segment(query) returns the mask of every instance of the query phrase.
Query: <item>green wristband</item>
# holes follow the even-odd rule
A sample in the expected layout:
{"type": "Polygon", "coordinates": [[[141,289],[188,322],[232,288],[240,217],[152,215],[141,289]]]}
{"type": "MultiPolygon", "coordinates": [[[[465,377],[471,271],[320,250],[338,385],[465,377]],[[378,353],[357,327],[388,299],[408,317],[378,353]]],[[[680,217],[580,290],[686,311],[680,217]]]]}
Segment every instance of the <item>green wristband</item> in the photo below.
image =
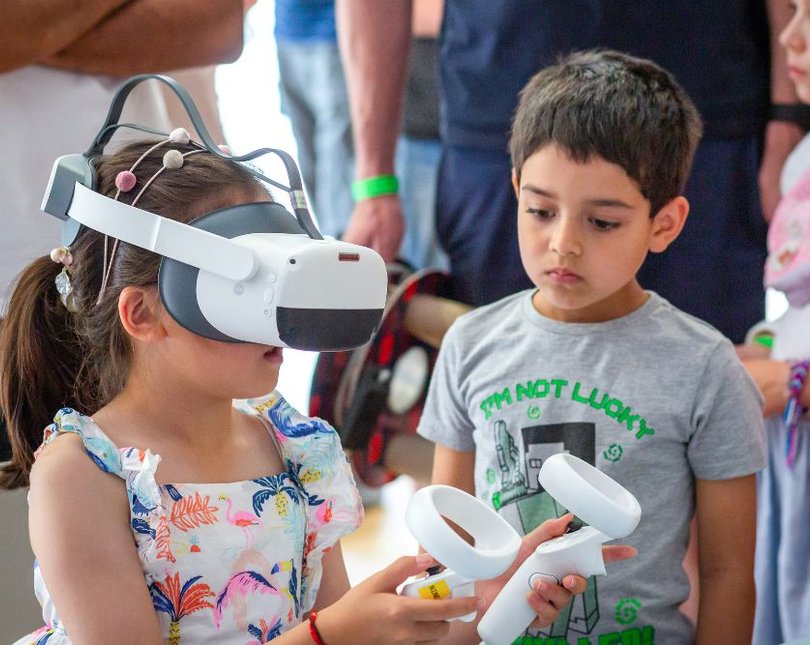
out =
{"type": "Polygon", "coordinates": [[[358,202],[380,196],[389,195],[394,195],[398,194],[399,184],[397,177],[389,174],[376,176],[354,181],[351,186],[352,195],[355,201],[358,202]]]}
{"type": "Polygon", "coordinates": [[[760,345],[769,349],[772,349],[774,339],[772,335],[767,335],[763,335],[755,336],[753,340],[754,343],[760,345]]]}

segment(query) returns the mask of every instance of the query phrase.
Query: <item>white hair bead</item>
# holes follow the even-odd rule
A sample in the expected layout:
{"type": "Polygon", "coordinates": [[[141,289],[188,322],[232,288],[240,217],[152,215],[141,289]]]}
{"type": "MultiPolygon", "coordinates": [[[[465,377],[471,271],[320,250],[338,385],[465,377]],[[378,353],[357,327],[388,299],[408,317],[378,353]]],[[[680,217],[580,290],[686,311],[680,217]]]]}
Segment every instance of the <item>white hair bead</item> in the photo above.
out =
{"type": "Polygon", "coordinates": [[[169,140],[175,143],[188,144],[190,140],[190,136],[188,132],[185,128],[180,127],[173,130],[169,135],[169,140]]]}
{"type": "Polygon", "coordinates": [[[163,157],[163,166],[168,169],[177,169],[183,166],[184,161],[183,156],[178,150],[173,149],[166,152],[163,157]]]}

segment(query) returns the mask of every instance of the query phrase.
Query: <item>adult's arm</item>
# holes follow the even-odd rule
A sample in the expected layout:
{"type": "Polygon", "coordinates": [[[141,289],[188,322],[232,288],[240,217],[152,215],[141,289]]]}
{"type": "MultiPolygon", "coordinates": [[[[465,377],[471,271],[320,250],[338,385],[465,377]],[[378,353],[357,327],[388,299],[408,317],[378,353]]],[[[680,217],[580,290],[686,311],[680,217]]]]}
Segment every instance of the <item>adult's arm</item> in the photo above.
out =
{"type": "MultiPolygon", "coordinates": [[[[356,159],[356,177],[360,179],[394,173],[394,154],[400,125],[406,70],[411,34],[411,0],[388,2],[377,0],[337,0],[338,36],[350,100],[356,159]]],[[[401,203],[397,196],[387,195],[361,201],[355,207],[343,238],[350,242],[371,246],[387,260],[395,259],[402,238],[403,224],[401,203]]]]}
{"type": "Polygon", "coordinates": [[[249,3],[239,0],[217,0],[213,2],[200,2],[196,0],[138,0],[130,3],[110,15],[93,29],[66,47],[40,61],[44,65],[92,74],[106,74],[124,76],[136,73],[156,72],[230,62],[237,59],[242,51],[244,15],[249,3]]]}
{"type": "MultiPolygon", "coordinates": [[[[782,168],[789,154],[804,135],[804,131],[796,124],[784,121],[769,121],[766,127],[763,155],[758,178],[762,208],[766,221],[770,221],[781,197],[780,186],[780,179],[782,168]]],[[[788,75],[786,55],[778,40],[780,34],[790,20],[792,10],[790,4],[782,0],[767,0],[771,55],[771,102],[775,104],[794,104],[799,102],[794,87],[788,75]]]]}
{"type": "Polygon", "coordinates": [[[32,64],[63,49],[74,42],[115,11],[131,3],[131,0],[100,0],[81,2],[73,0],[0,0],[0,73],[32,64]]]}

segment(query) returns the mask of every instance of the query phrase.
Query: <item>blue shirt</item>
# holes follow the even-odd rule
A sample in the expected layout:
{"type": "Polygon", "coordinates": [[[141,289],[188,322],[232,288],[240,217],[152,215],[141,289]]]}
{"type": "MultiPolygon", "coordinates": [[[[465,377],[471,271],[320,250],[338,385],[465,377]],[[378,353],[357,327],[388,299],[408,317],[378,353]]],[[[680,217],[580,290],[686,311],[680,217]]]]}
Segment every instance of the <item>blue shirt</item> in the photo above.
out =
{"type": "Polygon", "coordinates": [[[306,41],[336,41],[335,7],[334,0],[275,0],[275,37],[279,40],[306,41]]]}
{"type": "Polygon", "coordinates": [[[769,101],[769,58],[768,23],[763,0],[681,0],[674,2],[648,0],[447,0],[441,37],[440,62],[443,140],[452,145],[507,151],[509,130],[520,90],[534,73],[570,51],[606,47],[654,60],[671,72],[697,105],[704,119],[706,137],[744,136],[758,131],[764,125],[769,101]]]}

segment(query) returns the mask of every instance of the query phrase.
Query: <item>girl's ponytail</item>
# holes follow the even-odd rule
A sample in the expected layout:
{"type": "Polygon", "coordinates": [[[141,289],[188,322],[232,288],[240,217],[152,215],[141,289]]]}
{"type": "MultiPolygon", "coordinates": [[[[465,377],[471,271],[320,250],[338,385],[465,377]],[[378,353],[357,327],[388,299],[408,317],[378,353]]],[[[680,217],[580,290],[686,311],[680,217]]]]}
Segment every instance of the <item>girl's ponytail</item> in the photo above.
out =
{"type": "Polygon", "coordinates": [[[15,488],[27,485],[34,452],[41,443],[44,428],[51,422],[57,410],[71,402],[82,357],[81,343],[75,331],[70,312],[62,302],[54,284],[55,278],[63,267],[46,256],[36,260],[25,269],[18,279],[8,304],[6,317],[0,325],[0,407],[5,418],[12,451],[12,460],[0,472],[0,488],[15,488]]]}
{"type": "MultiPolygon", "coordinates": [[[[24,269],[9,302],[6,320],[0,326],[0,408],[5,417],[12,450],[12,462],[0,472],[0,489],[27,485],[34,454],[41,443],[43,431],[60,407],[69,406],[84,414],[94,414],[125,387],[132,351],[131,342],[118,317],[117,302],[125,286],[156,286],[161,256],[122,242],[115,244],[96,231],[83,228],[70,246],[70,309],[62,302],[54,281],[64,266],[44,256],[24,269]],[[108,283],[102,278],[107,269],[108,283]]],[[[249,201],[270,198],[253,176],[240,165],[211,154],[190,154],[182,164],[182,170],[163,174],[164,154],[153,154],[154,140],[132,143],[100,159],[96,167],[99,193],[118,200],[122,191],[130,198],[137,195],[139,208],[184,222],[238,200],[249,201]],[[129,192],[120,190],[116,182],[118,175],[137,166],[139,175],[129,192]]],[[[182,153],[200,151],[198,146],[174,142],[172,147],[182,153]]]]}

